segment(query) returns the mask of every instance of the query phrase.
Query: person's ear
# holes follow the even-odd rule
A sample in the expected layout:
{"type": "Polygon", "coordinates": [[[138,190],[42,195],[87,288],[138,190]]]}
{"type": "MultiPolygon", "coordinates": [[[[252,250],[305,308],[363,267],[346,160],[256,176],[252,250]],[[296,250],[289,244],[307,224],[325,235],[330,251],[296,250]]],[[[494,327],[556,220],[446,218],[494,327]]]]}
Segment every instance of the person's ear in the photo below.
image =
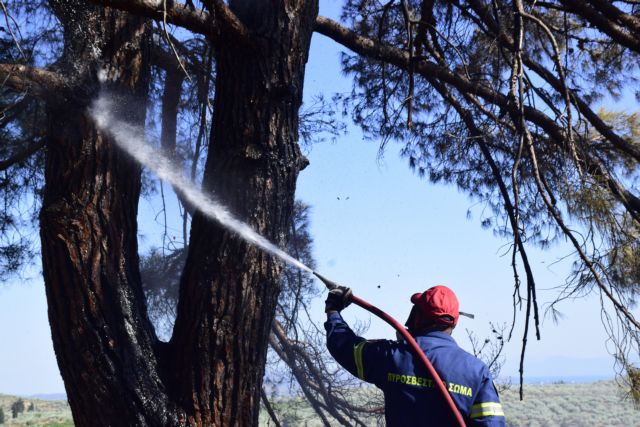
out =
{"type": "Polygon", "coordinates": [[[405,326],[409,331],[413,336],[413,331],[415,327],[415,323],[417,312],[417,307],[414,305],[411,310],[409,315],[405,323],[405,326]]]}

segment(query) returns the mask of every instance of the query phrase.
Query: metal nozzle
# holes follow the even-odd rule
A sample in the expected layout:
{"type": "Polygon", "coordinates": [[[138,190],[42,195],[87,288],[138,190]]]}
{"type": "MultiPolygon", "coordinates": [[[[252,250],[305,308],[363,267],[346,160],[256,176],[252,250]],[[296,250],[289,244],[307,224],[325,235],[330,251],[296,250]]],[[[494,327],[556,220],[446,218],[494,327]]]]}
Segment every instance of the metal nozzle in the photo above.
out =
{"type": "Polygon", "coordinates": [[[338,284],[326,278],[320,274],[314,271],[313,274],[321,280],[326,286],[329,290],[331,290],[339,286],[338,284]]]}

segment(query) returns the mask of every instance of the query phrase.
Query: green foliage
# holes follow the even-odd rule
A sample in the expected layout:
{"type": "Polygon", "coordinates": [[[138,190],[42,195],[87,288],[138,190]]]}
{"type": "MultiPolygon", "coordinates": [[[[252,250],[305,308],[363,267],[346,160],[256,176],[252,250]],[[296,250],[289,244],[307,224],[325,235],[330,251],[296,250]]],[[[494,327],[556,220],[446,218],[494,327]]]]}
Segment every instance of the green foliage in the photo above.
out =
{"type": "Polygon", "coordinates": [[[3,408],[0,407],[0,424],[4,424],[5,420],[5,416],[3,408]]]}
{"type": "MultiPolygon", "coordinates": [[[[636,145],[640,145],[640,113],[636,112],[614,111],[602,107],[598,110],[598,116],[611,125],[611,127],[615,130],[630,143],[636,145]]],[[[593,136],[598,134],[592,129],[593,136]]]]}
{"type": "MultiPolygon", "coordinates": [[[[285,420],[290,427],[307,426],[320,426],[324,425],[320,419],[309,404],[307,399],[302,396],[294,397],[282,397],[278,398],[274,397],[270,399],[272,407],[278,416],[280,422],[284,425],[285,420]]],[[[370,402],[374,401],[380,403],[374,407],[371,407],[369,412],[363,414],[359,414],[357,425],[378,426],[382,425],[383,414],[378,409],[382,408],[382,396],[378,389],[367,385],[365,387],[341,388],[335,392],[342,396],[348,396],[350,404],[355,405],[363,404],[361,402],[370,402]]],[[[259,420],[259,426],[273,426],[273,422],[262,405],[259,420]]],[[[341,424],[328,414],[328,419],[331,426],[341,424]]]]}

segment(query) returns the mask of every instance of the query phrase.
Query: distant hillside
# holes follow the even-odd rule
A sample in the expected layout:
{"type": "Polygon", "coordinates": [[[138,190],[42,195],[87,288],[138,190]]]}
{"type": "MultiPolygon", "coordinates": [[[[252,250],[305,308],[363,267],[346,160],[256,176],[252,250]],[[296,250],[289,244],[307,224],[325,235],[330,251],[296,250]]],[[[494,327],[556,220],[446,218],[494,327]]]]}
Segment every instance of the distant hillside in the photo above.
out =
{"type": "Polygon", "coordinates": [[[29,398],[42,400],[61,400],[66,402],[67,398],[66,394],[62,393],[46,393],[42,394],[37,394],[30,396],[29,397],[29,398]]]}
{"type": "Polygon", "coordinates": [[[22,398],[25,405],[25,410],[14,419],[12,417],[11,406],[19,397],[0,394],[0,406],[3,410],[5,415],[5,422],[2,427],[33,426],[62,427],[73,427],[71,412],[66,400],[45,400],[33,398],[22,398]],[[27,410],[32,402],[35,410],[31,411],[27,410]]]}
{"type": "MultiPolygon", "coordinates": [[[[640,411],[635,410],[630,402],[622,399],[619,388],[614,381],[601,381],[593,383],[565,384],[525,385],[525,400],[520,403],[516,386],[502,393],[502,400],[508,426],[519,427],[557,427],[627,427],[640,426],[640,411]]],[[[319,419],[301,399],[282,399],[274,405],[282,416],[282,425],[313,427],[322,425],[319,419]]],[[[273,426],[266,413],[261,413],[260,426],[273,426]]],[[[366,425],[376,426],[375,420],[371,419],[366,425]]],[[[367,392],[378,392],[374,387],[367,392]]]]}

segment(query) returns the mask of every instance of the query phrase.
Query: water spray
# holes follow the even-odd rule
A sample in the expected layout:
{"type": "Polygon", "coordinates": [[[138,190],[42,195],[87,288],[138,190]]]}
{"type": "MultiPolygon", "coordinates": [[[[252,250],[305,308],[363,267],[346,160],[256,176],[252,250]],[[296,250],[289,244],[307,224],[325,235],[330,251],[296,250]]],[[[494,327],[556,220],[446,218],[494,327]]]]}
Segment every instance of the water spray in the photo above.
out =
{"type": "MultiPolygon", "coordinates": [[[[94,103],[89,112],[100,130],[112,136],[115,143],[138,162],[154,171],[158,177],[168,182],[182,192],[183,196],[203,214],[230,230],[235,232],[246,241],[259,247],[289,264],[316,276],[331,290],[339,286],[337,283],[319,274],[288,254],[254,230],[247,224],[234,217],[225,206],[213,197],[206,194],[180,172],[180,168],[167,157],[161,154],[145,141],[144,129],[129,124],[116,117],[114,100],[103,94],[94,103]]],[[[389,315],[378,308],[352,294],[352,302],[384,320],[400,333],[423,363],[450,408],[458,426],[465,427],[465,422],[442,381],[430,362],[415,340],[403,326],[389,315]]]]}
{"type": "Polygon", "coordinates": [[[249,225],[235,218],[225,206],[213,197],[205,193],[181,173],[180,168],[168,158],[145,141],[144,129],[138,126],[131,125],[119,119],[113,111],[117,110],[113,99],[103,94],[94,103],[89,112],[100,130],[110,135],[118,146],[141,164],[149,168],[161,179],[168,182],[182,193],[185,199],[197,208],[201,213],[217,222],[228,229],[235,232],[246,241],[259,247],[286,262],[304,271],[311,273],[311,269],[285,252],[277,246],[251,228],[249,225]]]}

